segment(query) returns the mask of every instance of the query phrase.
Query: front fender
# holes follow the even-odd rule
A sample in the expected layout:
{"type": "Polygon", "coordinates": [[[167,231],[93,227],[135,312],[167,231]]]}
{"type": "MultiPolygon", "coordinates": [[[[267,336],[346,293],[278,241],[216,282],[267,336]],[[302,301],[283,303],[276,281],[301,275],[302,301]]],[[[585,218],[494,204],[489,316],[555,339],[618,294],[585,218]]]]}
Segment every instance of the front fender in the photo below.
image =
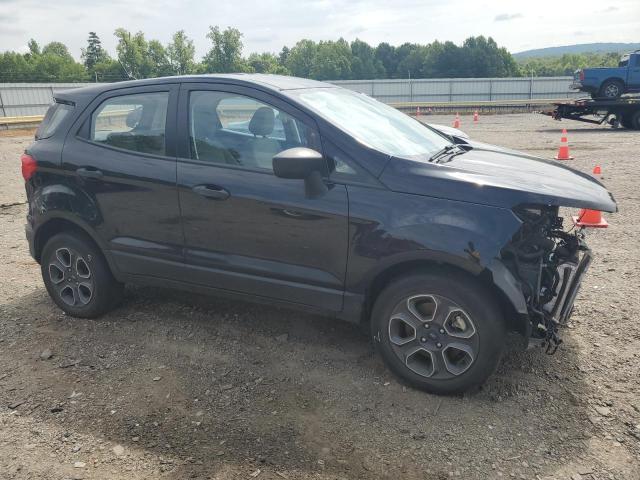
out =
{"type": "Polygon", "coordinates": [[[350,251],[346,286],[348,292],[360,293],[365,291],[374,279],[383,272],[399,264],[425,261],[455,266],[477,276],[488,270],[497,277],[506,278],[498,265],[501,250],[511,239],[521,226],[521,222],[510,209],[416,195],[398,193],[349,186],[350,216],[350,251]],[[375,195],[379,198],[374,203],[368,199],[368,195],[375,195]],[[381,204],[389,206],[384,209],[376,208],[381,204]]]}

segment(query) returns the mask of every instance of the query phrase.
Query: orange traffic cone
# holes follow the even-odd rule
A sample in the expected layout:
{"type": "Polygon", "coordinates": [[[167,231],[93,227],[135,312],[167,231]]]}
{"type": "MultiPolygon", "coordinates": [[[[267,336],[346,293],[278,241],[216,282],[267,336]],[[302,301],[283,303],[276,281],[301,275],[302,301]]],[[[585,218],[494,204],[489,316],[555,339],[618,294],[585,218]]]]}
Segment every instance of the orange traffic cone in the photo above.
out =
{"type": "Polygon", "coordinates": [[[420,117],[420,108],[418,105],[416,108],[416,117],[420,117]]]}
{"type": "Polygon", "coordinates": [[[601,211],[588,209],[581,209],[578,216],[572,216],[573,223],[577,226],[581,227],[594,228],[607,228],[608,224],[602,216],[601,211]]]}
{"type": "Polygon", "coordinates": [[[575,157],[570,156],[568,143],[567,136],[567,130],[563,129],[562,133],[561,142],[558,153],[555,157],[556,160],[571,160],[575,157]]]}
{"type": "Polygon", "coordinates": [[[602,173],[601,167],[600,165],[596,165],[593,170],[593,174],[594,176],[603,174],[602,173]]]}
{"type": "Polygon", "coordinates": [[[456,116],[453,123],[453,128],[460,128],[460,120],[459,115],[460,114],[456,113],[456,116]]]}
{"type": "Polygon", "coordinates": [[[473,118],[473,122],[476,123],[478,122],[478,110],[475,110],[474,113],[473,118]]]}

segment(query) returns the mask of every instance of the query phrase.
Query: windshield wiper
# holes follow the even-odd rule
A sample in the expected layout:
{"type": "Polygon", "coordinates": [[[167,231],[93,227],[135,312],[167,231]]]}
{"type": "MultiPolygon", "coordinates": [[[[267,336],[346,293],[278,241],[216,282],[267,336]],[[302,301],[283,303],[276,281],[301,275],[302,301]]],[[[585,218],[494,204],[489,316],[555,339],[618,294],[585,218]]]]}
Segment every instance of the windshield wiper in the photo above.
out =
{"type": "Polygon", "coordinates": [[[461,151],[455,152],[453,151],[458,150],[460,150],[458,146],[455,144],[449,144],[439,150],[435,153],[429,158],[429,162],[436,162],[442,157],[452,153],[462,153],[461,151]]]}

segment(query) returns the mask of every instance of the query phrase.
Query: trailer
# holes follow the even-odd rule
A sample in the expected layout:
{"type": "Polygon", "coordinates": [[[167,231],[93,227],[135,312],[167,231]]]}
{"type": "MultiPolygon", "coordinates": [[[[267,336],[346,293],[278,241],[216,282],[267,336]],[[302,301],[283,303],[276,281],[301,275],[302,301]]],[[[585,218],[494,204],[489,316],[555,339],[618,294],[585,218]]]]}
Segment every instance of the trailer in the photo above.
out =
{"type": "Polygon", "coordinates": [[[629,129],[640,130],[640,98],[628,97],[623,97],[615,100],[593,99],[588,98],[573,100],[575,101],[553,103],[555,110],[539,112],[550,116],[556,120],[567,119],[596,124],[608,124],[615,128],[623,127],[629,129]]]}

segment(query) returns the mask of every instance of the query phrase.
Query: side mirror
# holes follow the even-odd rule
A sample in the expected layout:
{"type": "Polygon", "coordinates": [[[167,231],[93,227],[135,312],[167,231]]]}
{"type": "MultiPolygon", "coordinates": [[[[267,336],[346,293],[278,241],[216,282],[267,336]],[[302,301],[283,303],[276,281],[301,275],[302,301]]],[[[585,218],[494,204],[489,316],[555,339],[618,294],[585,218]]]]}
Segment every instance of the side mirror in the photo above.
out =
{"type": "Polygon", "coordinates": [[[274,174],[278,177],[288,179],[303,179],[305,184],[305,194],[307,198],[316,198],[325,194],[329,190],[322,177],[326,172],[326,162],[322,154],[312,149],[301,147],[296,147],[281,152],[274,156],[272,161],[274,174]]]}
{"type": "Polygon", "coordinates": [[[282,151],[273,157],[273,170],[275,175],[281,178],[290,179],[305,179],[315,172],[324,173],[326,169],[325,161],[322,155],[315,150],[303,147],[297,147],[282,151]]]}

